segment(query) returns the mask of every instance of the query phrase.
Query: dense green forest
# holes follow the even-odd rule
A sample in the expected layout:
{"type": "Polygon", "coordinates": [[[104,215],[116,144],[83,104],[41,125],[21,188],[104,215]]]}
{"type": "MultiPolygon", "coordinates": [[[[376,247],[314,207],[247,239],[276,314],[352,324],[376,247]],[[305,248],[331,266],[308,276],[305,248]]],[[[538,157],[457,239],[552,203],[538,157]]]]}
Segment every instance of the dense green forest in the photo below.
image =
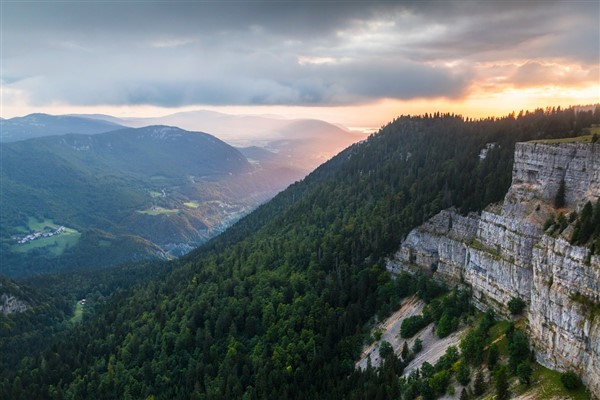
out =
{"type": "MultiPolygon", "coordinates": [[[[442,114],[399,117],[366,140],[348,148],[300,182],[296,183],[216,238],[179,260],[162,279],[152,279],[126,290],[117,291],[82,322],[45,340],[45,350],[30,353],[17,363],[3,367],[0,378],[0,397],[13,399],[48,398],[136,399],[141,398],[180,399],[387,398],[403,395],[406,399],[433,388],[431,398],[441,394],[442,385],[434,387],[397,380],[402,366],[396,362],[385,363],[379,372],[354,370],[354,363],[373,322],[396,310],[406,295],[430,290],[427,283],[416,277],[389,278],[383,262],[410,230],[445,207],[454,206],[463,212],[482,210],[487,204],[501,200],[510,184],[514,146],[517,141],[574,136],[591,124],[600,122],[600,110],[576,113],[573,109],[547,109],[499,118],[470,121],[456,115],[442,114]],[[483,160],[479,158],[480,149],[489,143],[497,143],[483,160]]],[[[445,364],[431,370],[431,378],[449,367],[445,364]]],[[[501,379],[523,360],[516,365],[500,368],[501,379]]],[[[449,313],[450,324],[458,323],[461,314],[449,313]]],[[[452,364],[459,353],[449,355],[445,362],[452,364]]],[[[464,364],[476,365],[477,360],[464,360],[464,364]]],[[[442,316],[431,318],[440,325],[442,316]]],[[[487,337],[483,327],[479,335],[487,337]]]]}
{"type": "Polygon", "coordinates": [[[2,206],[0,210],[0,262],[5,276],[20,277],[60,270],[105,266],[148,259],[163,259],[182,254],[216,234],[240,216],[272,196],[291,180],[290,174],[275,167],[255,167],[236,149],[208,134],[161,126],[152,126],[137,129],[129,128],[93,135],[71,134],[43,137],[9,143],[0,143],[2,192],[2,206]],[[23,238],[35,232],[48,233],[62,226],[64,233],[22,242],[23,238]]]}
{"type": "Polygon", "coordinates": [[[109,268],[80,270],[67,273],[60,273],[35,276],[16,283],[0,276],[0,296],[4,293],[14,296],[26,303],[29,308],[26,312],[6,315],[0,311],[0,372],[12,368],[24,357],[44,349],[50,338],[72,328],[76,317],[76,302],[85,298],[87,302],[85,307],[81,307],[81,315],[78,319],[84,321],[96,312],[96,308],[101,308],[107,299],[118,291],[130,290],[133,286],[152,279],[158,279],[170,270],[168,263],[156,263],[141,262],[125,264],[109,268]]]}

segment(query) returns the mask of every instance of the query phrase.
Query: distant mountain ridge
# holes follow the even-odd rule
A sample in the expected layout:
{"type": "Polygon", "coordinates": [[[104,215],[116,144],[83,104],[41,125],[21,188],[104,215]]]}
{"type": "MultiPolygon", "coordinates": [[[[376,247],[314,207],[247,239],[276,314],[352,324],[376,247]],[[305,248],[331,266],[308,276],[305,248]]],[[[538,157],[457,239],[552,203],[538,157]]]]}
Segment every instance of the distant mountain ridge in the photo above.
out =
{"type": "Polygon", "coordinates": [[[1,263],[9,267],[5,274],[20,275],[48,269],[104,265],[147,258],[162,258],[188,251],[285,187],[295,175],[287,171],[267,170],[259,164],[251,164],[241,152],[213,136],[202,132],[191,132],[169,126],[150,126],[141,128],[126,128],[93,135],[71,134],[44,137],[0,144],[2,152],[2,199],[0,228],[1,263]],[[41,236],[45,232],[55,232],[61,226],[65,227],[61,235],[41,236]],[[37,237],[29,236],[36,232],[41,234],[37,237]]]}
{"type": "Polygon", "coordinates": [[[70,133],[91,134],[101,133],[123,128],[124,126],[112,121],[84,117],[80,116],[58,115],[53,115],[38,113],[34,113],[26,116],[0,120],[0,142],[10,142],[45,136],[70,133]]]}
{"type": "Polygon", "coordinates": [[[182,254],[219,232],[230,223],[304,176],[344,148],[362,138],[338,126],[320,120],[293,120],[269,116],[237,116],[206,111],[195,111],[148,119],[121,119],[107,115],[59,115],[37,114],[2,120],[2,194],[0,247],[2,264],[11,266],[8,275],[20,275],[56,269],[106,265],[147,258],[163,258],[182,254]],[[222,138],[242,146],[237,149],[205,132],[214,130],[222,138]],[[56,231],[61,226],[65,227],[63,234],[42,236],[56,231]]]}
{"type": "Polygon", "coordinates": [[[101,120],[114,122],[133,127],[160,124],[177,126],[189,130],[210,132],[230,144],[240,147],[247,147],[256,146],[264,148],[279,155],[279,164],[294,168],[300,169],[307,173],[311,171],[350,145],[365,138],[363,135],[325,121],[314,119],[290,119],[274,116],[248,115],[234,115],[204,110],[174,113],[163,117],[143,118],[130,118],[118,119],[105,115],[84,115],[85,118],[97,118],[101,120]]]}
{"type": "Polygon", "coordinates": [[[43,138],[42,141],[62,145],[74,150],[85,159],[95,158],[121,170],[150,176],[162,173],[167,173],[174,177],[183,177],[187,174],[202,176],[207,175],[249,172],[250,166],[244,156],[237,150],[212,135],[201,132],[190,132],[176,127],[164,126],[150,126],[141,128],[127,128],[96,135],[86,135],[70,134],[62,136],[59,143],[53,138],[43,138]],[[161,162],[157,162],[159,157],[161,162]]]}
{"type": "Polygon", "coordinates": [[[160,117],[142,118],[120,118],[104,114],[77,114],[63,115],[33,114],[22,117],[0,120],[1,131],[0,142],[12,142],[31,138],[71,133],[86,134],[94,134],[107,132],[129,127],[137,128],[156,125],[176,126],[191,131],[209,132],[229,144],[239,147],[261,147],[277,155],[276,160],[280,167],[297,170],[295,175],[304,176],[351,144],[364,139],[364,134],[351,131],[340,125],[316,119],[291,119],[270,115],[235,115],[203,110],[176,113],[160,117]]]}

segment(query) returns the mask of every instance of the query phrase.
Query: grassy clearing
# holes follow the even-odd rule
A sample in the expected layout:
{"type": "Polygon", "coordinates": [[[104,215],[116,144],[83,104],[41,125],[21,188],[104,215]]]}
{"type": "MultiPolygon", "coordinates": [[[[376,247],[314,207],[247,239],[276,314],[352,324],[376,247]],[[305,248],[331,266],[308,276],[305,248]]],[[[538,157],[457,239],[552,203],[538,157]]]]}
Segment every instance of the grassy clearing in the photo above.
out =
{"type": "MultiPolygon", "coordinates": [[[[76,245],[81,237],[81,233],[74,229],[65,227],[64,231],[59,234],[44,238],[38,238],[23,244],[16,244],[11,246],[11,250],[18,253],[26,253],[36,249],[44,249],[54,256],[60,256],[66,249],[76,245]]],[[[29,217],[28,225],[24,230],[28,232],[34,231],[38,232],[51,231],[56,230],[59,226],[49,219],[39,220],[34,217],[29,217]]]]}
{"type": "Polygon", "coordinates": [[[55,256],[60,256],[66,249],[76,245],[82,234],[73,229],[65,228],[65,231],[58,235],[46,238],[40,238],[29,242],[25,244],[21,244],[13,245],[11,249],[16,252],[21,253],[25,253],[37,249],[43,248],[55,256]]]}
{"type": "Polygon", "coordinates": [[[510,325],[510,321],[503,320],[498,322],[493,326],[490,329],[489,333],[492,341],[493,341],[504,335],[506,330],[507,330],[510,325]]]}
{"type": "Polygon", "coordinates": [[[600,125],[596,124],[594,124],[594,125],[587,129],[591,135],[596,134],[600,134],[600,125]]]}
{"type": "Polygon", "coordinates": [[[188,202],[186,202],[183,204],[187,207],[192,208],[198,208],[200,204],[196,201],[192,201],[188,202]]]}
{"type": "Polygon", "coordinates": [[[592,134],[589,134],[589,135],[573,137],[569,138],[552,139],[540,140],[536,140],[529,142],[532,143],[555,144],[562,143],[591,143],[592,141],[592,134]]]}
{"type": "Polygon", "coordinates": [[[168,177],[160,175],[155,175],[150,177],[150,179],[154,182],[170,182],[170,180],[168,177]]]}
{"type": "Polygon", "coordinates": [[[40,220],[34,217],[29,217],[28,220],[28,230],[39,231],[43,231],[46,229],[55,229],[59,227],[59,225],[55,224],[52,220],[48,219],[40,220]]]}
{"type": "Polygon", "coordinates": [[[152,198],[155,198],[162,197],[162,193],[160,192],[154,191],[150,191],[149,193],[152,198]]]}
{"type": "Polygon", "coordinates": [[[137,211],[138,213],[147,215],[156,216],[165,214],[167,214],[165,215],[178,213],[181,210],[177,209],[167,209],[160,207],[152,207],[145,210],[139,210],[137,211]]]}
{"type": "Polygon", "coordinates": [[[81,301],[77,301],[75,307],[75,311],[73,316],[71,317],[70,322],[72,324],[76,324],[82,321],[83,311],[84,306],[79,302],[81,301]]]}
{"type": "Polygon", "coordinates": [[[590,400],[591,396],[583,387],[576,391],[571,392],[565,389],[560,380],[560,373],[549,369],[537,364],[533,365],[532,385],[530,388],[523,385],[518,385],[516,392],[529,395],[536,399],[562,399],[585,400],[590,400]]]}

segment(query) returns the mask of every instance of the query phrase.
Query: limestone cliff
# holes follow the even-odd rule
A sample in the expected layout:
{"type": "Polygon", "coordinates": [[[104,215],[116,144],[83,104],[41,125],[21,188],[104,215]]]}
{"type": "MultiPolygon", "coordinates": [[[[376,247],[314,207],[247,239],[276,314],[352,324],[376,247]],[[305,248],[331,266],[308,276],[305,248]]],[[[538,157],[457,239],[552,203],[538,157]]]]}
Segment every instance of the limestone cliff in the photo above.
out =
{"type": "Polygon", "coordinates": [[[18,313],[23,312],[30,308],[28,304],[22,300],[14,296],[6,294],[2,294],[0,297],[0,313],[7,314],[18,313]]]}
{"type": "Polygon", "coordinates": [[[6,315],[14,313],[20,313],[26,311],[31,308],[31,300],[29,295],[18,285],[14,282],[0,276],[0,313],[6,315]]]}
{"type": "Polygon", "coordinates": [[[564,238],[545,235],[542,229],[542,222],[555,211],[552,205],[561,182],[565,184],[565,201],[567,209],[579,209],[586,201],[600,198],[600,145],[577,143],[546,144],[542,143],[518,143],[516,147],[512,183],[502,205],[491,206],[479,215],[461,216],[453,210],[445,210],[409,234],[394,257],[388,261],[388,270],[393,271],[422,269],[434,272],[434,276],[452,283],[465,283],[472,287],[475,303],[482,309],[490,306],[500,313],[507,315],[506,304],[511,297],[520,297],[529,305],[527,315],[532,342],[539,363],[552,368],[562,370],[569,368],[578,372],[594,394],[600,398],[600,257],[590,255],[589,249],[569,244],[564,238]]]}

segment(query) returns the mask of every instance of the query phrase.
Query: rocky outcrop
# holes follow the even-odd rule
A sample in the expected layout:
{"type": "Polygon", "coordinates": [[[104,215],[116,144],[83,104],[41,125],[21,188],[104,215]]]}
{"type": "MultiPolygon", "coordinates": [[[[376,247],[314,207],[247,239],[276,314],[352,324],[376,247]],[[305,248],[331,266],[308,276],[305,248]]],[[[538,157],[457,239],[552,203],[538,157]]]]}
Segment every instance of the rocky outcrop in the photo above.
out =
{"type": "Polygon", "coordinates": [[[388,261],[388,269],[393,272],[398,272],[402,271],[415,272],[423,267],[429,267],[431,272],[437,271],[447,279],[451,279],[455,284],[462,279],[462,272],[467,261],[467,248],[466,243],[470,243],[476,235],[479,218],[477,214],[471,214],[466,217],[460,215],[454,210],[444,210],[432,218],[420,227],[415,229],[409,234],[393,260],[388,261]]]}
{"type": "Polygon", "coordinates": [[[472,286],[475,304],[482,308],[492,307],[501,314],[508,315],[506,304],[512,297],[521,297],[529,306],[528,315],[530,334],[539,363],[555,369],[575,369],[594,394],[600,398],[600,258],[591,256],[588,249],[572,245],[563,239],[547,236],[542,232],[541,222],[548,214],[561,182],[565,183],[565,204],[568,209],[579,209],[585,201],[600,198],[600,145],[576,143],[547,144],[537,143],[520,143],[516,146],[512,185],[501,206],[493,206],[479,215],[461,216],[453,210],[445,210],[409,234],[394,257],[388,261],[388,269],[393,272],[423,270],[434,274],[437,278],[453,283],[461,282],[472,286]]]}
{"type": "Polygon", "coordinates": [[[31,297],[15,282],[0,276],[0,313],[5,315],[24,312],[31,308],[31,297]]]}
{"type": "Polygon", "coordinates": [[[504,211],[510,215],[522,214],[528,211],[527,207],[536,206],[536,199],[548,203],[553,202],[562,180],[565,184],[565,198],[566,206],[575,207],[581,204],[584,199],[596,198],[600,197],[600,145],[585,143],[564,143],[556,144],[534,143],[517,143],[515,149],[515,157],[512,184],[505,198],[504,205],[504,211]]]}
{"type": "Polygon", "coordinates": [[[0,295],[0,313],[4,314],[8,314],[17,313],[23,312],[30,308],[28,304],[22,300],[14,296],[5,293],[5,294],[0,295]]]}
{"type": "Polygon", "coordinates": [[[532,262],[533,278],[529,319],[530,335],[535,346],[538,361],[545,366],[558,369],[569,368],[577,371],[597,397],[600,397],[600,257],[590,257],[588,249],[574,246],[563,240],[544,236],[534,249],[532,262]]]}

